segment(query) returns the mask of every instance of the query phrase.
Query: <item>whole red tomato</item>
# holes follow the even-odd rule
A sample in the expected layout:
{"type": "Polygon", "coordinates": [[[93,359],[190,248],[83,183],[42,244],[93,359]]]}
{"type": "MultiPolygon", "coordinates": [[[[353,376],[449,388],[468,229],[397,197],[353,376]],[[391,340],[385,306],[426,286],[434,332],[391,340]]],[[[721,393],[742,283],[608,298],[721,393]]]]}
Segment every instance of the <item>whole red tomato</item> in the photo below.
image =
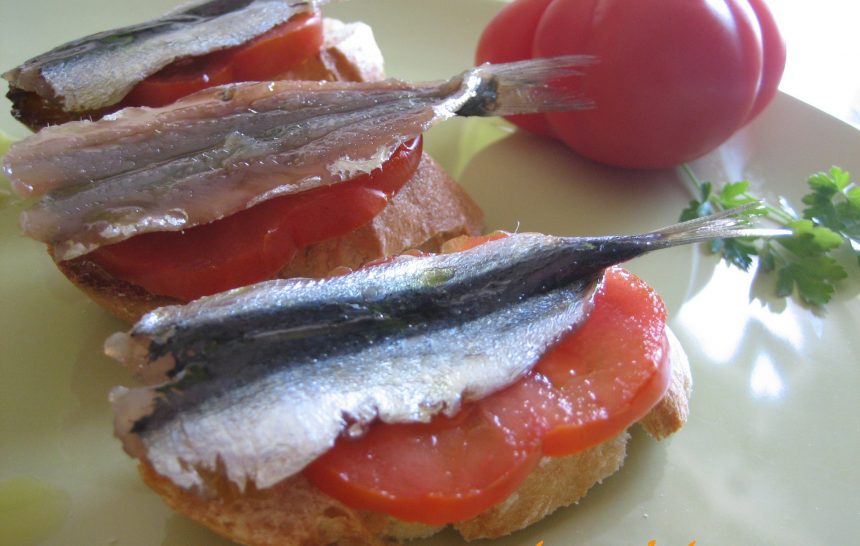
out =
{"type": "MultiPolygon", "coordinates": [[[[581,77],[562,82],[595,102],[595,109],[546,114],[551,132],[580,154],[604,163],[633,168],[657,168],[671,166],[696,158],[718,146],[761,111],[774,96],[785,64],[785,47],[774,20],[762,0],[514,0],[502,10],[480,38],[477,62],[509,60],[570,54],[593,54],[600,60],[581,77]],[[515,13],[532,13],[544,5],[536,25],[534,16],[514,18],[515,13]],[[531,51],[523,46],[531,40],[531,51]],[[509,44],[507,36],[517,37],[509,44]]],[[[539,122],[528,120],[520,125],[545,133],[539,122]]]]}
{"type": "MultiPolygon", "coordinates": [[[[484,30],[476,52],[476,59],[479,64],[484,62],[501,63],[530,59],[531,55],[535,31],[543,13],[553,0],[517,0],[504,6],[484,30]]],[[[533,133],[548,136],[554,134],[546,117],[540,114],[513,115],[506,118],[511,122],[533,133]]]]}

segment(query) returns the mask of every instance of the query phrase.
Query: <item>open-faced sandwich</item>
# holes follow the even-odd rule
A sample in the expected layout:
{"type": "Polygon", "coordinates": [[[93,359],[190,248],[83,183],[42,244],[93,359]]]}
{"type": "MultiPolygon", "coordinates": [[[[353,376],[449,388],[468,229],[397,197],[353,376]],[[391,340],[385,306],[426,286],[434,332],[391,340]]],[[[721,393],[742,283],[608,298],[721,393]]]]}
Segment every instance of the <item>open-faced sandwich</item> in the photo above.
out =
{"type": "MultiPolygon", "coordinates": [[[[336,266],[351,267],[413,248],[436,250],[441,242],[456,235],[478,233],[482,226],[482,213],[460,187],[425,153],[418,133],[387,150],[373,150],[374,159],[314,181],[314,169],[329,169],[338,158],[330,154],[329,163],[295,169],[282,163],[299,154],[312,155],[327,128],[321,125],[295,130],[306,133],[286,158],[265,157],[275,153],[272,142],[298,136],[278,133],[279,127],[296,122],[273,100],[263,107],[266,85],[231,91],[214,91],[182,102],[184,95],[218,84],[249,80],[379,81],[383,78],[382,56],[367,25],[322,19],[313,2],[251,1],[198,3],[148,23],[87,37],[35,58],[6,73],[16,117],[32,128],[79,119],[95,119],[112,112],[108,120],[53,127],[11,151],[5,170],[22,197],[43,196],[35,210],[50,204],[56,214],[33,235],[34,209],[24,217],[24,232],[46,242],[60,270],[90,297],[122,319],[133,322],[146,311],[268,278],[324,275],[336,266]],[[76,207],[66,199],[75,194],[88,201],[87,224],[108,236],[93,244],[64,244],[56,238],[64,229],[60,207],[76,207]],[[107,185],[132,177],[143,174],[118,205],[104,199],[107,185]],[[196,180],[179,201],[164,188],[180,186],[191,177],[196,180]],[[234,189],[217,186],[228,171],[234,189]],[[116,112],[130,105],[161,107],[116,112]],[[161,211],[147,210],[156,202],[161,211]]],[[[350,143],[362,134],[349,135],[348,120],[341,120],[343,160],[368,150],[350,151],[350,143]]],[[[325,106],[306,104],[306,116],[325,115],[325,106]]],[[[294,88],[311,96],[317,87],[309,84],[294,88]]]]}
{"type": "Polygon", "coordinates": [[[612,265],[654,249],[754,231],[739,229],[733,219],[712,217],[633,237],[565,238],[523,233],[453,241],[443,254],[404,256],[323,280],[294,279],[271,281],[147,314],[130,332],[111,336],[105,351],[128,366],[145,387],[115,389],[111,397],[116,416],[116,432],[128,453],[139,460],[143,479],[179,511],[240,543],[255,545],[377,544],[431,534],[451,523],[466,539],[505,536],[580,498],[593,485],[617,470],[624,459],[627,428],[638,421],[657,439],[672,433],[685,422],[691,383],[686,357],[666,326],[663,302],[644,282],[612,265]]]}
{"type": "Polygon", "coordinates": [[[132,26],[102,32],[65,44],[34,58],[3,74],[9,85],[8,97],[13,104],[12,115],[32,129],[83,119],[96,119],[129,106],[164,106],[196,91],[226,83],[283,79],[368,81],[383,79],[382,56],[367,25],[360,22],[346,23],[322,17],[319,10],[320,1],[255,0],[240,2],[209,0],[187,4],[157,19],[132,26]]]}
{"type": "Polygon", "coordinates": [[[432,250],[449,237],[480,232],[480,211],[463,191],[421,149],[421,134],[433,123],[458,115],[490,115],[572,108],[583,104],[580,98],[546,85],[554,78],[575,73],[584,61],[578,56],[476,68],[441,83],[412,85],[397,81],[367,82],[300,81],[240,82],[205,89],[159,108],[127,108],[96,121],[78,121],[50,127],[12,146],[4,160],[4,170],[19,196],[41,198],[20,217],[23,233],[46,244],[60,269],[88,295],[120,317],[131,321],[157,306],[185,302],[231,288],[282,276],[321,276],[338,266],[352,267],[412,248],[432,250]]]}

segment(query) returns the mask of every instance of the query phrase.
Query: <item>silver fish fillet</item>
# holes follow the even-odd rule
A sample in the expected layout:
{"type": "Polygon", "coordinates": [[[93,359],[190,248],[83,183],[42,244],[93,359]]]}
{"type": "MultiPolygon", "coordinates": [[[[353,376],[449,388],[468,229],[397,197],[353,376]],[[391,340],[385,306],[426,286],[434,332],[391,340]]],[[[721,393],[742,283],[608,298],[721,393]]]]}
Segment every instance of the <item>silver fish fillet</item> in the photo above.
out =
{"type": "Polygon", "coordinates": [[[587,105],[573,93],[548,86],[551,80],[577,72],[589,59],[574,56],[477,67],[441,83],[411,84],[393,80],[372,83],[280,81],[235,84],[207,89],[160,109],[130,108],[95,122],[75,122],[48,128],[10,147],[2,167],[18,195],[43,197],[20,217],[24,234],[50,245],[57,260],[71,259],[108,244],[150,231],[176,231],[221,218],[270,198],[339,182],[377,168],[398,146],[438,122],[456,115],[499,115],[578,108],[587,105]]]}
{"type": "Polygon", "coordinates": [[[341,434],[357,436],[373,423],[427,422],[435,413],[454,414],[464,402],[481,398],[510,384],[531,368],[554,342],[584,321],[592,307],[592,297],[604,268],[653,250],[718,237],[758,234],[727,216],[681,224],[639,236],[587,238],[562,238],[536,234],[516,234],[464,252],[418,257],[406,257],[325,280],[298,279],[271,281],[205,298],[187,305],[162,308],[147,315],[128,333],[117,333],[106,341],[106,353],[128,365],[148,387],[116,388],[110,394],[115,413],[115,431],[130,455],[147,461],[160,473],[184,488],[202,488],[200,470],[222,468],[229,479],[243,488],[249,481],[264,489],[298,472],[331,447],[341,434]]]}
{"type": "Polygon", "coordinates": [[[136,84],[179,58],[200,55],[240,45],[262,34],[296,14],[314,10],[323,1],[259,0],[211,0],[184,6],[160,18],[141,24],[99,33],[68,43],[27,61],[22,65],[3,74],[4,78],[17,88],[50,98],[58,97],[68,111],[96,110],[118,103],[136,84]]]}

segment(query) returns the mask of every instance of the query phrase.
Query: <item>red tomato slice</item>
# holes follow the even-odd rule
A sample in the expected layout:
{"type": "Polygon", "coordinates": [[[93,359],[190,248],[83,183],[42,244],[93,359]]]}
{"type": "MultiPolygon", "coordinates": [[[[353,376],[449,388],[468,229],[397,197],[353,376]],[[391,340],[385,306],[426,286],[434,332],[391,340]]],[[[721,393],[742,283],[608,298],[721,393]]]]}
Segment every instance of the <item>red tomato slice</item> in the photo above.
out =
{"type": "Polygon", "coordinates": [[[546,379],[556,390],[553,400],[560,402],[553,408],[544,405],[547,432],[543,441],[544,454],[561,456],[587,449],[615,436],[646,415],[663,395],[668,387],[671,369],[668,363],[668,348],[665,333],[665,309],[659,296],[641,280],[621,268],[612,268],[607,273],[603,290],[587,322],[546,354],[532,372],[538,380],[546,379]]]}
{"type": "Polygon", "coordinates": [[[429,425],[377,424],[363,437],[356,439],[341,438],[333,448],[304,471],[322,491],[350,506],[386,513],[405,520],[434,524],[450,523],[472,517],[506,498],[524,480],[542,454],[569,455],[613,438],[649,411],[660,400],[668,385],[670,370],[665,344],[665,311],[659,298],[644,282],[618,267],[608,271],[588,322],[549,352],[534,369],[515,385],[470,405],[454,418],[437,418],[429,425]]]}
{"type": "Polygon", "coordinates": [[[399,148],[379,169],[342,183],[272,199],[212,223],[197,226],[178,232],[159,232],[140,235],[119,243],[99,248],[86,256],[114,276],[142,287],[154,294],[170,296],[186,301],[225,290],[272,278],[291,260],[297,250],[311,244],[348,233],[366,223],[383,210],[389,200],[416,171],[422,154],[422,139],[418,137],[399,148]]]}
{"type": "Polygon", "coordinates": [[[318,12],[296,16],[237,49],[233,57],[234,74],[237,81],[268,80],[298,66],[305,60],[318,52],[323,43],[322,15],[318,12]]]}
{"type": "MultiPolygon", "coordinates": [[[[482,32],[476,51],[476,65],[487,62],[498,63],[531,59],[533,41],[538,23],[543,13],[552,0],[514,0],[502,8],[482,32]]],[[[543,114],[513,115],[505,117],[511,122],[535,134],[553,136],[553,131],[543,114]]]]}
{"type": "Polygon", "coordinates": [[[158,107],[168,105],[189,94],[213,86],[240,81],[268,80],[297,66],[319,49],[323,42],[322,27],[322,16],[318,13],[298,15],[250,41],[239,46],[197,57],[179,59],[136,85],[122,101],[122,106],[143,106],[158,107]]]}
{"type": "Polygon", "coordinates": [[[122,107],[138,106],[161,107],[172,103],[185,96],[208,87],[234,82],[230,53],[225,51],[210,54],[200,57],[193,57],[177,60],[155,74],[140,82],[130,91],[122,101],[122,107]]]}
{"type": "Polygon", "coordinates": [[[340,439],[335,447],[307,468],[304,472],[322,491],[352,507],[386,513],[403,520],[438,525],[473,517],[491,505],[508,497],[533,469],[540,457],[539,443],[529,428],[529,415],[519,415],[508,407],[495,412],[487,411],[479,404],[471,404],[460,411],[453,419],[439,416],[429,424],[396,424],[373,427],[367,435],[358,440],[340,439]]]}

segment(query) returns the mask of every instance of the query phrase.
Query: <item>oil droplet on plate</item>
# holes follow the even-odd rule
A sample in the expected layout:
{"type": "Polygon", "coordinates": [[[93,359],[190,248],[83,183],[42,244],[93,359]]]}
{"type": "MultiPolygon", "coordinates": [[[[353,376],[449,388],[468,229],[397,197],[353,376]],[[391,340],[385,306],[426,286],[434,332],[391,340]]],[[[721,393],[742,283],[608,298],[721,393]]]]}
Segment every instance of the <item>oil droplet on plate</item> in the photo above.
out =
{"type": "Polygon", "coordinates": [[[0,481],[0,545],[8,545],[27,546],[36,544],[48,538],[58,531],[68,517],[70,505],[70,499],[67,492],[43,481],[27,476],[17,476],[0,481]]]}

